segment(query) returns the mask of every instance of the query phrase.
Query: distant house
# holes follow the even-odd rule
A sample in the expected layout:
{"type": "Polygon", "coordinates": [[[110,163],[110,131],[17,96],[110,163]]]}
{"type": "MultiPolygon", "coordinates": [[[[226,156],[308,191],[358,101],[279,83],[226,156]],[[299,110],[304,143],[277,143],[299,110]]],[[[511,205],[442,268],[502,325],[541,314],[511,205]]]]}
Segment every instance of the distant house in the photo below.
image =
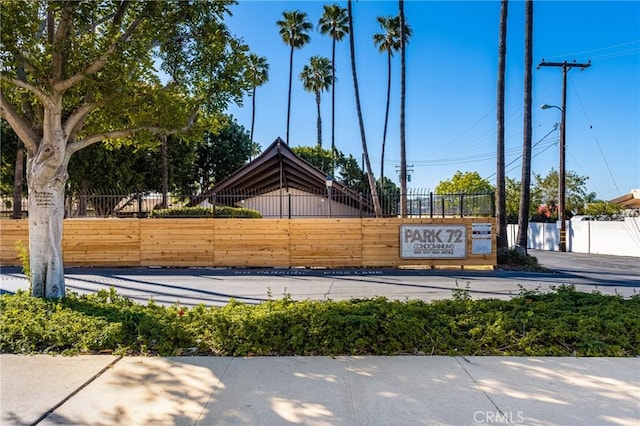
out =
{"type": "Polygon", "coordinates": [[[609,201],[608,202],[612,204],[616,204],[620,205],[623,209],[636,209],[640,208],[640,189],[634,189],[629,193],[616,198],[609,201]]]}
{"type": "Polygon", "coordinates": [[[222,205],[251,208],[261,212],[262,216],[283,218],[298,217],[352,217],[369,216],[374,212],[371,204],[354,191],[329,177],[323,172],[296,155],[282,139],[277,138],[262,154],[248,164],[244,166],[200,196],[191,204],[204,205],[222,205]]]}

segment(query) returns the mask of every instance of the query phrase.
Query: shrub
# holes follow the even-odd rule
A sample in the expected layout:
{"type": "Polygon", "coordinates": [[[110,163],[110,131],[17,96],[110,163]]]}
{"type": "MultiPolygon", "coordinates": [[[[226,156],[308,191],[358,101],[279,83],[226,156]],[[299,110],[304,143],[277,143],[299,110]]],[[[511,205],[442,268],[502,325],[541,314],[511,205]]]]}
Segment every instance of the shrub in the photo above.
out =
{"type": "Polygon", "coordinates": [[[548,270],[540,265],[539,264],[537,258],[533,256],[521,254],[516,249],[499,249],[497,253],[497,263],[499,268],[508,269],[515,269],[539,272],[544,272],[548,270]]]}
{"type": "Polygon", "coordinates": [[[527,291],[509,300],[484,299],[473,300],[458,292],[454,298],[427,303],[419,300],[393,301],[383,298],[336,301],[292,301],[289,296],[255,305],[248,305],[233,300],[223,307],[204,307],[163,306],[150,302],[146,306],[137,304],[111,290],[89,295],[71,294],[61,300],[42,300],[23,293],[0,295],[0,353],[53,353],[72,354],[108,351],[118,354],[251,356],[256,355],[386,355],[409,354],[445,355],[591,356],[640,356],[640,297],[625,298],[577,292],[571,287],[562,286],[549,293],[527,291]]]}
{"type": "Polygon", "coordinates": [[[186,207],[171,209],[159,209],[151,211],[148,217],[151,218],[165,218],[169,217],[174,218],[194,218],[192,217],[205,218],[219,217],[230,218],[260,218],[262,217],[261,213],[255,210],[246,208],[238,208],[226,206],[218,206],[214,208],[198,207],[186,207]]]}

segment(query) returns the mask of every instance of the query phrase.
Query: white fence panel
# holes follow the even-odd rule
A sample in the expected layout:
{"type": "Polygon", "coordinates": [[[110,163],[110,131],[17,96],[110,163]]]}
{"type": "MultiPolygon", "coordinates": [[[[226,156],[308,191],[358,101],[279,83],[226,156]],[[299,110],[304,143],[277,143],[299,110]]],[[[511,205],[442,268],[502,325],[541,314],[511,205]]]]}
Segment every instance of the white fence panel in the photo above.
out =
{"type": "MultiPolygon", "coordinates": [[[[640,218],[625,218],[625,221],[585,221],[567,222],[567,250],[573,252],[640,257],[640,218]]],[[[557,251],[559,247],[559,231],[555,223],[530,223],[528,231],[528,248],[540,250],[557,251]]],[[[513,246],[517,238],[517,225],[508,225],[508,238],[509,246],[513,246]]]]}

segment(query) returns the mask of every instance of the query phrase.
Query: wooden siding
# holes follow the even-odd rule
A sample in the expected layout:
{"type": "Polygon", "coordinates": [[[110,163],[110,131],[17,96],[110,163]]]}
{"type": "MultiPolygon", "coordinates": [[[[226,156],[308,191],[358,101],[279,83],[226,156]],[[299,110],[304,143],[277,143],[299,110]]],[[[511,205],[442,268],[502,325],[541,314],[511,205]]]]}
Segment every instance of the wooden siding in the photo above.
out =
{"type": "MultiPolygon", "coordinates": [[[[402,219],[398,218],[368,219],[349,218],[331,219],[315,219],[68,219],[64,221],[63,256],[65,266],[140,266],[195,267],[425,267],[430,268],[453,267],[494,267],[497,261],[494,221],[487,218],[442,218],[402,219]],[[467,257],[463,259],[400,259],[400,226],[404,224],[466,225],[467,229],[467,257]],[[492,221],[492,254],[472,254],[472,223],[486,223],[492,221]]],[[[18,240],[28,245],[28,220],[1,219],[0,224],[0,266],[20,265],[15,245],[18,240]]]]}

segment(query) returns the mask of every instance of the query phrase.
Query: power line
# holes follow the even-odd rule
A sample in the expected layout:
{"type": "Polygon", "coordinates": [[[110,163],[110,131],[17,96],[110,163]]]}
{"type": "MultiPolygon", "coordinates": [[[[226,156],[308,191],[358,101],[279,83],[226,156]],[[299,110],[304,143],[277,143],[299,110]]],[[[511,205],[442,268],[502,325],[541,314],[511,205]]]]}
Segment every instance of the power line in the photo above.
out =
{"type": "Polygon", "coordinates": [[[553,58],[557,58],[571,56],[575,57],[580,55],[587,54],[600,51],[613,49],[615,48],[627,46],[640,43],[640,40],[635,40],[633,41],[627,42],[615,45],[598,48],[588,50],[584,51],[566,54],[555,56],[550,57],[553,58]]]}
{"type": "Polygon", "coordinates": [[[605,156],[598,139],[596,135],[583,103],[577,89],[571,80],[569,80],[579,101],[579,103],[586,118],[590,129],[593,133],[594,138],[601,155],[618,194],[621,193],[618,187],[617,183],[605,156]]]}
{"type": "MultiPolygon", "coordinates": [[[[542,142],[550,135],[554,132],[558,130],[558,124],[555,124],[553,129],[550,131],[534,144],[532,146],[532,150],[536,147],[542,142]]],[[[505,165],[505,169],[506,169],[510,166],[517,161],[522,158],[522,154],[521,154],[509,163],[510,164],[505,165]]],[[[540,154],[545,151],[552,146],[555,145],[555,141],[554,143],[546,147],[541,151],[535,154],[532,158],[540,154]]],[[[497,172],[485,178],[485,180],[489,180],[495,176],[496,176],[497,172]]],[[[512,169],[508,171],[512,171],[514,169],[512,169]]]]}

